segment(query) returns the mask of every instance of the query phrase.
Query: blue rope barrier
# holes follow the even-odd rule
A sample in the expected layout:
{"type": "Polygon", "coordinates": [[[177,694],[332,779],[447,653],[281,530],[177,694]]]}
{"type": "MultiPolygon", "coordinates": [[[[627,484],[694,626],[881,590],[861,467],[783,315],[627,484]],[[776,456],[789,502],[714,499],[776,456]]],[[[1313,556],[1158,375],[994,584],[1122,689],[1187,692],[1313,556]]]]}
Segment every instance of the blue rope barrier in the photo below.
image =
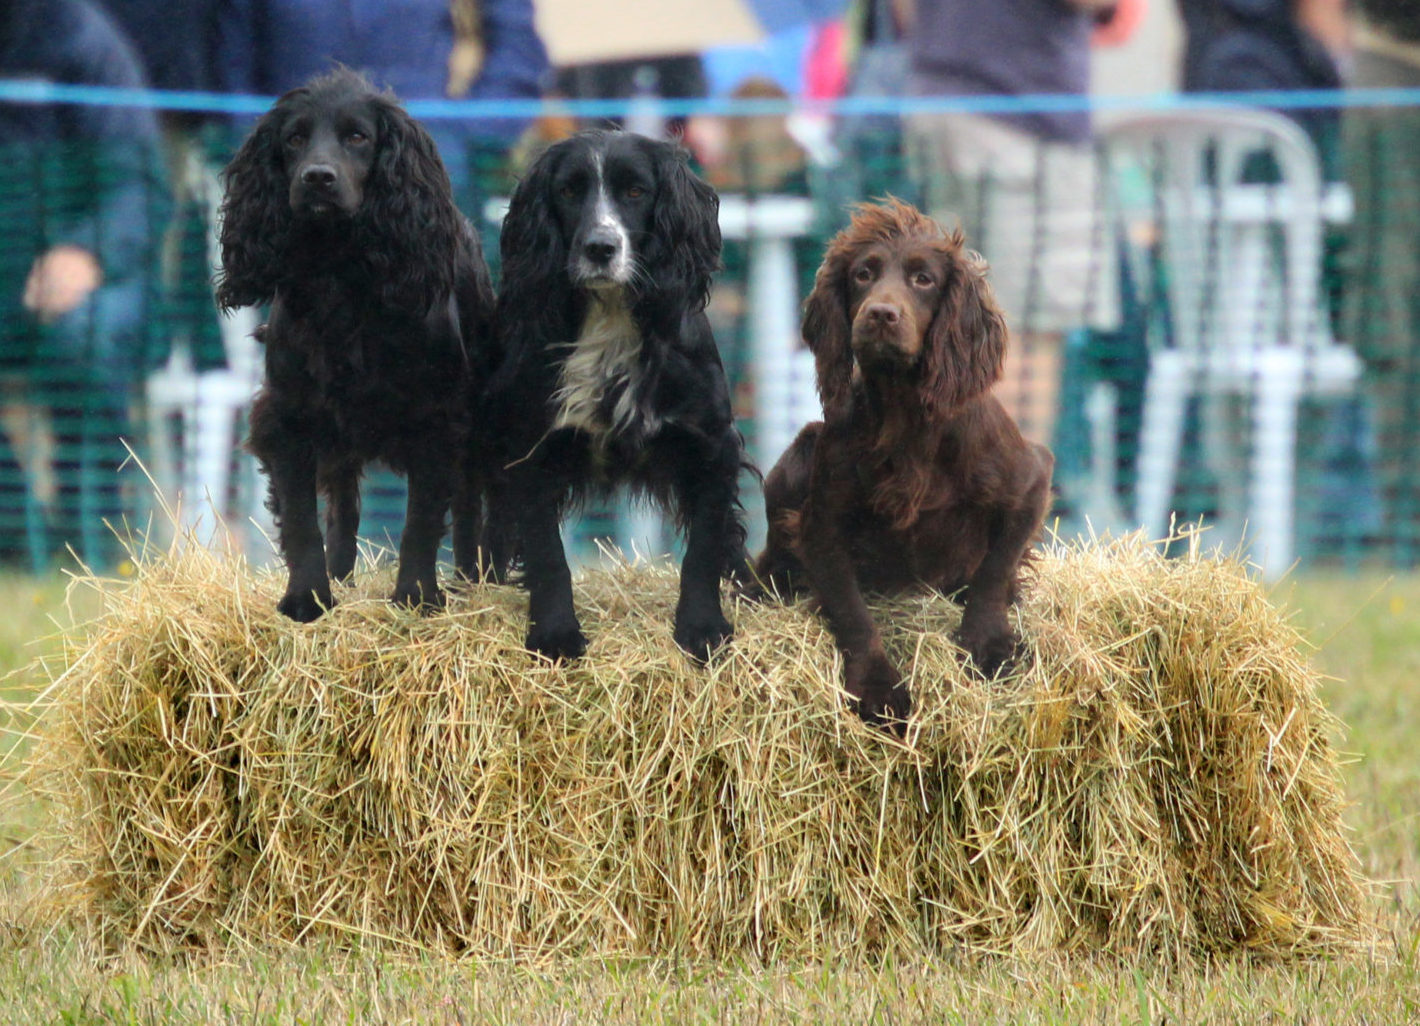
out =
{"type": "MultiPolygon", "coordinates": [[[[680,99],[658,98],[653,101],[658,114],[677,117],[779,115],[806,112],[828,115],[899,115],[940,112],[994,114],[1116,110],[1145,111],[1204,109],[1238,105],[1282,109],[1340,109],[1420,107],[1420,88],[1371,88],[1338,90],[1278,90],[1190,94],[1169,92],[1142,96],[1037,94],[1017,96],[925,97],[848,97],[831,100],[680,99]]],[[[235,115],[262,114],[276,98],[258,95],[120,88],[28,81],[0,82],[0,103],[39,104],[69,104],[116,107],[149,107],[153,109],[235,115]]],[[[640,109],[645,100],[465,100],[425,99],[407,101],[406,107],[413,116],[435,120],[482,119],[528,119],[553,111],[587,119],[623,117],[640,109]]]]}

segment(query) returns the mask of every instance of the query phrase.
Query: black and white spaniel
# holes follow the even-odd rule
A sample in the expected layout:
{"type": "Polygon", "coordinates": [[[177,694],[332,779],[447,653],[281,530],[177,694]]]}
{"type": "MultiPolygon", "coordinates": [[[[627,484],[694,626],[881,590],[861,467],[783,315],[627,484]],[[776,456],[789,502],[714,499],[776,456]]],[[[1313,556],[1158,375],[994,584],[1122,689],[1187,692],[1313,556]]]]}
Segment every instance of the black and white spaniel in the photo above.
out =
{"type": "Polygon", "coordinates": [[[285,95],[263,116],[227,168],[217,298],[223,309],[270,302],[270,317],[259,337],[266,343],[265,381],[252,409],[249,446],[269,478],[269,505],[278,522],[280,548],[291,572],[279,610],[297,621],[312,621],[332,604],[330,578],[347,578],[355,566],[361,470],[368,461],[380,459],[409,478],[409,496],[393,601],[409,605],[438,606],[445,601],[436,579],[436,554],[453,504],[455,561],[465,575],[477,574],[482,492],[478,450],[470,437],[473,399],[491,364],[493,293],[477,234],[454,206],[448,175],[430,136],[389,95],[375,91],[359,74],[341,68],[285,95]],[[326,537],[322,540],[317,511],[317,492],[327,496],[326,537]]]}
{"type": "Polygon", "coordinates": [[[503,360],[487,396],[494,434],[503,444],[508,506],[515,520],[530,603],[528,649],[551,658],[576,658],[587,646],[575,612],[569,568],[559,534],[560,518],[578,501],[623,483],[642,491],[670,511],[688,536],[673,636],[684,650],[702,660],[732,635],[719,601],[721,579],[744,564],[745,533],[737,478],[745,461],[742,438],[734,425],[727,381],[704,310],[719,257],[718,196],[689,169],[685,154],[677,146],[630,133],[593,130],[557,143],[537,160],[515,191],[501,237],[502,274],[497,321],[503,360]]]}

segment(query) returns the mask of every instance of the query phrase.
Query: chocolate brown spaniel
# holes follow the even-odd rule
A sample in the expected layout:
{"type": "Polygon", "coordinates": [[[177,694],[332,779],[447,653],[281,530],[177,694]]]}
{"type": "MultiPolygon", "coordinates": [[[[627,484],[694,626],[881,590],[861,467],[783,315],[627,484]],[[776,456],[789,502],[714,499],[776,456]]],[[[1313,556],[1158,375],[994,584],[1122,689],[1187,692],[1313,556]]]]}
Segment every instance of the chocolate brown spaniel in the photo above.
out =
{"type": "Polygon", "coordinates": [[[1047,512],[1054,458],[1046,448],[1026,441],[990,389],[1001,373],[1007,331],[978,255],[966,249],[961,232],[949,232],[908,204],[892,200],[858,207],[849,226],[832,239],[805,307],[802,335],[814,354],[825,419],[805,427],[765,480],[769,538],[756,566],[758,586],[786,595],[812,590],[845,657],[845,687],[860,715],[869,722],[904,721],[911,709],[907,688],[887,655],[863,597],[864,592],[892,593],[923,585],[961,597],[965,608],[956,638],[980,673],[989,678],[1013,658],[1018,642],[1006,612],[1018,589],[1019,570],[1047,512]]]}

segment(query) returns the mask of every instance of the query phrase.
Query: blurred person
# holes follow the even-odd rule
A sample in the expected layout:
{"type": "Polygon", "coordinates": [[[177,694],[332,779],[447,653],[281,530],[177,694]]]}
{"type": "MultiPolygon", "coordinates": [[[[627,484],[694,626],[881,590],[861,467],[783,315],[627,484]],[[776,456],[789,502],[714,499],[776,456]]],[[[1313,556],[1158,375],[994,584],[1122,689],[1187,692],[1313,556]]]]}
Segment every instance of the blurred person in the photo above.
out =
{"type": "MultiPolygon", "coordinates": [[[[723,119],[712,146],[703,145],[703,136],[694,150],[704,163],[707,180],[719,190],[755,193],[784,192],[801,195],[807,191],[806,176],[807,154],[790,132],[785,114],[753,114],[723,119]]],[[[750,76],[730,93],[730,98],[737,100],[788,100],[788,95],[778,83],[768,77],[750,76]]]]}
{"type": "MultiPolygon", "coordinates": [[[[1414,82],[1416,60],[1415,47],[1420,44],[1420,6],[1409,0],[1357,0],[1362,20],[1362,38],[1358,39],[1358,47],[1369,55],[1381,55],[1378,67],[1371,69],[1358,68],[1358,73],[1368,78],[1375,76],[1391,79],[1397,74],[1407,83],[1414,82]],[[1389,60],[1383,55],[1388,51],[1391,59],[1403,65],[1403,69],[1391,68],[1388,72],[1383,66],[1389,60]]],[[[1358,65],[1362,58],[1358,53],[1358,65]]]]}
{"type": "MultiPolygon", "coordinates": [[[[731,117],[695,117],[688,126],[685,142],[704,169],[704,178],[724,196],[739,193],[750,196],[781,195],[803,196],[808,194],[809,155],[791,132],[788,118],[782,114],[756,114],[731,117]]],[[[737,418],[754,416],[754,385],[748,369],[752,313],[748,298],[754,241],[730,236],[722,243],[722,270],[706,310],[730,373],[737,418]]],[[[795,266],[800,273],[799,294],[807,295],[823,246],[817,235],[798,236],[791,241],[795,266]]],[[[732,100],[785,100],[789,96],[775,78],[752,73],[728,94],[732,100]]]]}
{"type": "MultiPolygon", "coordinates": [[[[735,100],[783,100],[805,96],[814,27],[806,23],[792,25],[768,34],[756,43],[738,43],[710,46],[701,54],[707,95],[735,100]]],[[[707,179],[718,188],[750,189],[752,179],[777,177],[772,171],[763,177],[747,165],[751,151],[782,135],[788,135],[790,146],[800,146],[793,138],[788,119],[785,115],[730,115],[699,113],[688,119],[682,140],[705,169],[707,179]]]]}
{"type": "MultiPolygon", "coordinates": [[[[224,187],[220,175],[229,151],[232,118],[213,109],[158,111],[169,187],[169,209],[158,251],[158,286],[149,362],[162,368],[148,379],[148,418],[166,437],[155,438],[146,469],[174,515],[172,524],[158,524],[181,537],[206,540],[219,529],[224,543],[240,545],[255,558],[268,551],[272,523],[260,499],[262,491],[250,459],[234,445],[241,395],[251,396],[257,388],[262,354],[253,336],[259,316],[255,309],[219,313],[214,301],[212,275],[219,258],[217,228],[224,187]],[[195,402],[182,398],[197,394],[210,399],[195,402]],[[209,400],[218,394],[231,397],[219,402],[209,400]]],[[[209,93],[221,89],[214,58],[221,0],[103,0],[115,20],[128,32],[151,86],[162,90],[209,93]]]]}
{"type": "Polygon", "coordinates": [[[605,127],[612,124],[659,138],[677,137],[685,133],[686,117],[663,117],[654,110],[655,101],[661,99],[701,99],[707,95],[707,79],[701,56],[693,54],[673,54],[626,59],[589,62],[561,67],[556,74],[556,90],[559,96],[571,99],[594,100],[622,99],[646,101],[650,105],[644,113],[632,109],[626,118],[595,118],[581,127],[587,128],[605,127]]]}
{"type": "MultiPolygon", "coordinates": [[[[0,548],[12,556],[25,552],[41,563],[53,544],[72,545],[93,568],[109,566],[118,555],[117,543],[102,521],[119,526],[129,500],[116,472],[125,458],[123,439],[129,430],[128,409],[141,365],[152,222],[159,208],[157,123],[150,109],[69,104],[0,104],[0,174],[7,180],[0,218],[6,226],[6,244],[0,248],[0,424],[25,483],[3,498],[5,520],[0,548]],[[26,520],[16,517],[13,496],[22,491],[26,520]]],[[[134,50],[107,14],[89,0],[12,0],[0,6],[0,80],[142,89],[145,84],[134,50]]]]}
{"type": "MultiPolygon", "coordinates": [[[[907,92],[911,66],[907,29],[912,19],[912,0],[853,0],[845,17],[844,60],[846,65],[845,94],[850,97],[880,98],[900,96],[907,92]]],[[[851,186],[861,198],[889,194],[915,201],[906,166],[901,118],[895,114],[840,116],[834,131],[834,144],[843,156],[844,179],[856,179],[851,186]]]]}
{"type": "MultiPolygon", "coordinates": [[[[1350,61],[1351,44],[1346,0],[1177,0],[1185,31],[1181,87],[1187,92],[1237,92],[1261,90],[1326,90],[1343,88],[1343,66],[1350,61]]],[[[1325,179],[1336,180],[1340,177],[1340,112],[1337,108],[1287,109],[1281,112],[1299,123],[1315,143],[1325,179]]]]}
{"type": "MultiPolygon", "coordinates": [[[[1366,388],[1375,405],[1378,491],[1393,562],[1402,567],[1420,566],[1420,418],[1415,414],[1420,400],[1420,205],[1420,106],[1347,109],[1343,126],[1344,171],[1356,203],[1343,320],[1346,336],[1364,359],[1366,388]]],[[[1420,5],[1396,0],[1359,0],[1353,52],[1354,85],[1360,88],[1420,89],[1420,5]]]]}
{"type": "MultiPolygon", "coordinates": [[[[213,56],[220,0],[186,0],[178,5],[166,0],[103,0],[103,6],[131,43],[149,85],[156,89],[188,91],[214,91],[218,85],[213,56]]],[[[159,120],[169,120],[174,113],[183,118],[199,118],[203,115],[186,112],[164,112],[159,120]]]]}
{"type": "Polygon", "coordinates": [[[789,96],[797,97],[808,93],[809,65],[812,60],[820,27],[805,21],[770,32],[756,43],[721,44],[709,47],[701,54],[709,95],[726,96],[751,78],[770,79],[789,96]]]}
{"type": "MultiPolygon", "coordinates": [[[[1178,0],[1185,27],[1182,82],[1186,92],[1313,91],[1342,89],[1353,58],[1348,0],[1178,0]]],[[[1376,476],[1376,429],[1369,385],[1360,395],[1324,401],[1306,424],[1312,434],[1300,443],[1309,451],[1315,475],[1299,509],[1299,535],[1310,538],[1315,553],[1353,549],[1380,528],[1380,513],[1376,476]]],[[[1324,183],[1343,179],[1342,112],[1338,107],[1283,108],[1278,111],[1301,126],[1313,143],[1324,183]]],[[[1325,226],[1322,278],[1331,332],[1346,339],[1342,318],[1341,268],[1347,259],[1348,233],[1344,226],[1325,226]]],[[[1245,165],[1244,176],[1262,185],[1279,181],[1280,171],[1266,154],[1259,154],[1245,165]]]]}
{"type": "MultiPolygon", "coordinates": [[[[161,247],[160,262],[167,323],[151,357],[158,363],[174,345],[186,351],[199,371],[226,366],[227,357],[212,296],[211,269],[215,253],[215,220],[222,189],[217,176],[221,166],[220,140],[225,130],[226,118],[207,111],[160,110],[157,115],[162,132],[168,179],[172,187],[171,210],[161,247]]],[[[220,0],[188,0],[176,5],[166,0],[103,0],[107,9],[131,40],[148,83],[157,90],[212,92],[220,88],[214,60],[220,0]]],[[[236,331],[243,334],[251,328],[242,324],[236,331]]]]}
{"type": "MultiPolygon", "coordinates": [[[[996,393],[1030,440],[1048,444],[1054,432],[1064,333],[1083,326],[1111,327],[1117,319],[1112,248],[1105,246],[1088,110],[1033,110],[1016,114],[920,113],[907,117],[905,144],[929,212],[944,223],[960,222],[970,245],[986,257],[994,290],[1006,314],[1010,335],[1004,374],[996,393]]],[[[1116,0],[918,0],[906,33],[911,62],[908,89],[915,96],[1008,96],[1088,93],[1091,37],[1097,22],[1112,13],[1116,0]]]]}
{"type": "MultiPolygon", "coordinates": [[[[219,0],[216,53],[217,80],[224,91],[277,96],[340,63],[365,73],[377,87],[391,88],[402,102],[438,98],[485,100],[540,98],[549,72],[548,54],[535,28],[532,0],[219,0]]],[[[472,173],[484,160],[502,161],[528,124],[522,119],[481,118],[465,120],[431,119],[424,124],[439,147],[458,196],[467,210],[472,173]]]]}

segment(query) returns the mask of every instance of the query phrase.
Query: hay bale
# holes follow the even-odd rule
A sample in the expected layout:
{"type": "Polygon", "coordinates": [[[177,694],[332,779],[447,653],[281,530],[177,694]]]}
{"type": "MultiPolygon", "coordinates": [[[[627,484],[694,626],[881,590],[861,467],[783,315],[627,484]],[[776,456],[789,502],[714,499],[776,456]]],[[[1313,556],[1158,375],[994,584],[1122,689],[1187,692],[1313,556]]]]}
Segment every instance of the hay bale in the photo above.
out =
{"type": "Polygon", "coordinates": [[[1058,948],[1177,957],[1242,949],[1274,955],[1329,951],[1363,938],[1365,885],[1342,824],[1334,729],[1298,635],[1238,562],[1163,559],[1138,538],[1046,553],[1017,613],[1035,659],[1023,674],[988,685],[965,679],[948,636],[960,617],[951,601],[923,595],[877,605],[889,649],[909,676],[917,708],[905,743],[863,726],[842,705],[839,661],[822,622],[803,607],[737,605],[735,644],[707,670],[690,665],[671,640],[675,571],[623,566],[582,576],[575,591],[593,642],[587,657],[564,668],[523,652],[524,596],[490,585],[454,597],[448,613],[424,619],[387,605],[388,575],[366,571],[315,626],[294,625],[273,611],[283,579],[198,550],[159,558],[109,596],[107,613],[74,636],[48,697],[40,781],[55,803],[73,901],[107,931],[156,946],[341,936],[502,956],[641,953],[786,957],[938,952],[955,945],[1016,952],[1058,948]]]}

